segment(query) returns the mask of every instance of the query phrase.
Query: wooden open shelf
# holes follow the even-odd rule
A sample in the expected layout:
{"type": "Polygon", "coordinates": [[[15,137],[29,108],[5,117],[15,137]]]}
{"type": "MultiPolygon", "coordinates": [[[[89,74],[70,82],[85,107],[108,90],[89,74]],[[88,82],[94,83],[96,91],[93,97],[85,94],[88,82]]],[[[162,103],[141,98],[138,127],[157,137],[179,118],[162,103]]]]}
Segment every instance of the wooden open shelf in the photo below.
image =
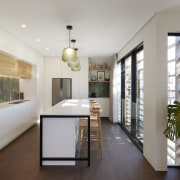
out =
{"type": "Polygon", "coordinates": [[[99,70],[103,71],[107,70],[111,70],[111,68],[89,68],[90,71],[95,70],[99,70]]]}

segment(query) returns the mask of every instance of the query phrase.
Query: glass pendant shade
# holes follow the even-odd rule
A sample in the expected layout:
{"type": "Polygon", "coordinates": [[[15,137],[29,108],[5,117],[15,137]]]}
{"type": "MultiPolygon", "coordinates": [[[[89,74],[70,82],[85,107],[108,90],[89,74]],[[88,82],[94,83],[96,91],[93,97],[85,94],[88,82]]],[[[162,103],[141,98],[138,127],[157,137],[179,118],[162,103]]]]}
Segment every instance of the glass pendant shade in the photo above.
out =
{"type": "Polygon", "coordinates": [[[81,70],[81,66],[80,65],[77,67],[71,67],[71,70],[74,71],[80,71],[81,70]]]}
{"type": "Polygon", "coordinates": [[[71,67],[79,67],[80,65],[79,59],[77,57],[75,61],[68,61],[68,66],[71,67]]]}
{"type": "Polygon", "coordinates": [[[64,62],[75,61],[77,58],[77,53],[75,49],[73,48],[67,48],[63,49],[62,55],[62,59],[64,62]]]}
{"type": "Polygon", "coordinates": [[[77,50],[79,49],[75,48],[74,49],[74,44],[76,41],[75,39],[71,39],[70,36],[70,29],[71,31],[73,27],[71,25],[67,25],[66,27],[69,31],[69,46],[68,48],[64,48],[62,52],[62,61],[67,62],[69,67],[70,67],[72,71],[80,71],[81,67],[79,60],[77,56],[77,50]],[[71,48],[70,39],[73,44],[73,48],[71,48]]]}

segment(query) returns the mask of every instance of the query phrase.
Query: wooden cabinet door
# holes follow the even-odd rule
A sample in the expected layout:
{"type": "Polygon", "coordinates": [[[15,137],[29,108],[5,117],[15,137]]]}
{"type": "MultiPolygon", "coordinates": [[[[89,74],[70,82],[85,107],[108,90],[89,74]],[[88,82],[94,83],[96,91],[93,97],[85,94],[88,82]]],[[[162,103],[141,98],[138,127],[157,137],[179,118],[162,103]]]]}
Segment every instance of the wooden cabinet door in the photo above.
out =
{"type": "Polygon", "coordinates": [[[25,78],[31,78],[32,76],[32,65],[25,62],[21,61],[18,60],[18,77],[25,78]]]}
{"type": "Polygon", "coordinates": [[[27,78],[31,78],[32,76],[32,65],[23,61],[17,60],[7,55],[0,53],[0,75],[12,76],[14,77],[27,78]]]}
{"type": "Polygon", "coordinates": [[[1,53],[0,54],[0,75],[16,76],[17,76],[18,67],[17,66],[17,61],[9,56],[5,55],[1,53]]]}

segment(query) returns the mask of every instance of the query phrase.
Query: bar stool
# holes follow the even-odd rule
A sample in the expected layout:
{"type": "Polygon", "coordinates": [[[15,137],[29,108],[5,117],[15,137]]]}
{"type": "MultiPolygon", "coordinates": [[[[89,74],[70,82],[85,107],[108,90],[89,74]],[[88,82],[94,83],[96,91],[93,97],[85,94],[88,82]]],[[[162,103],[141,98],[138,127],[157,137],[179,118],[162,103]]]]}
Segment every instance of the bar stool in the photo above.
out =
{"type": "MultiPolygon", "coordinates": [[[[93,115],[90,116],[90,137],[91,145],[90,149],[93,150],[99,150],[100,152],[101,158],[102,160],[103,154],[102,140],[101,123],[100,116],[101,108],[96,106],[97,107],[92,107],[91,112],[92,110],[93,115]]],[[[81,149],[82,150],[87,150],[87,146],[86,148],[83,143],[86,142],[87,142],[88,127],[87,118],[81,118],[79,124],[79,130],[78,147],[78,155],[80,156],[81,149]]]]}
{"type": "Polygon", "coordinates": [[[93,103],[96,102],[94,103],[98,102],[94,99],[89,99],[90,104],[91,103],[93,103]]]}
{"type": "Polygon", "coordinates": [[[102,107],[98,104],[100,103],[97,103],[97,101],[93,99],[88,100],[90,101],[90,111],[92,116],[93,114],[93,113],[92,109],[95,108],[100,108],[102,107]]]}

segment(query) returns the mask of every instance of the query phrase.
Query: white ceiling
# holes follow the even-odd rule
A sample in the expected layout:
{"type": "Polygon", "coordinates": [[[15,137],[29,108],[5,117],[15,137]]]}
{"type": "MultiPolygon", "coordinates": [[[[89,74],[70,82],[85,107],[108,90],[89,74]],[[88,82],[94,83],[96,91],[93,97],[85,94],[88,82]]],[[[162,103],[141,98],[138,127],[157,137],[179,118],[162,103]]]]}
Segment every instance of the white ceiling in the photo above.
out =
{"type": "Polygon", "coordinates": [[[110,56],[118,52],[143,25],[157,12],[180,5],[180,0],[0,0],[0,27],[7,31],[14,36],[40,53],[45,56],[52,56],[50,55],[60,56],[63,49],[68,46],[68,30],[66,29],[66,25],[72,25],[73,29],[71,32],[71,37],[77,41],[74,46],[78,48],[78,57],[103,56],[110,56]],[[28,28],[21,28],[21,24],[26,24],[28,28]],[[41,42],[35,42],[38,37],[41,42]]]}

